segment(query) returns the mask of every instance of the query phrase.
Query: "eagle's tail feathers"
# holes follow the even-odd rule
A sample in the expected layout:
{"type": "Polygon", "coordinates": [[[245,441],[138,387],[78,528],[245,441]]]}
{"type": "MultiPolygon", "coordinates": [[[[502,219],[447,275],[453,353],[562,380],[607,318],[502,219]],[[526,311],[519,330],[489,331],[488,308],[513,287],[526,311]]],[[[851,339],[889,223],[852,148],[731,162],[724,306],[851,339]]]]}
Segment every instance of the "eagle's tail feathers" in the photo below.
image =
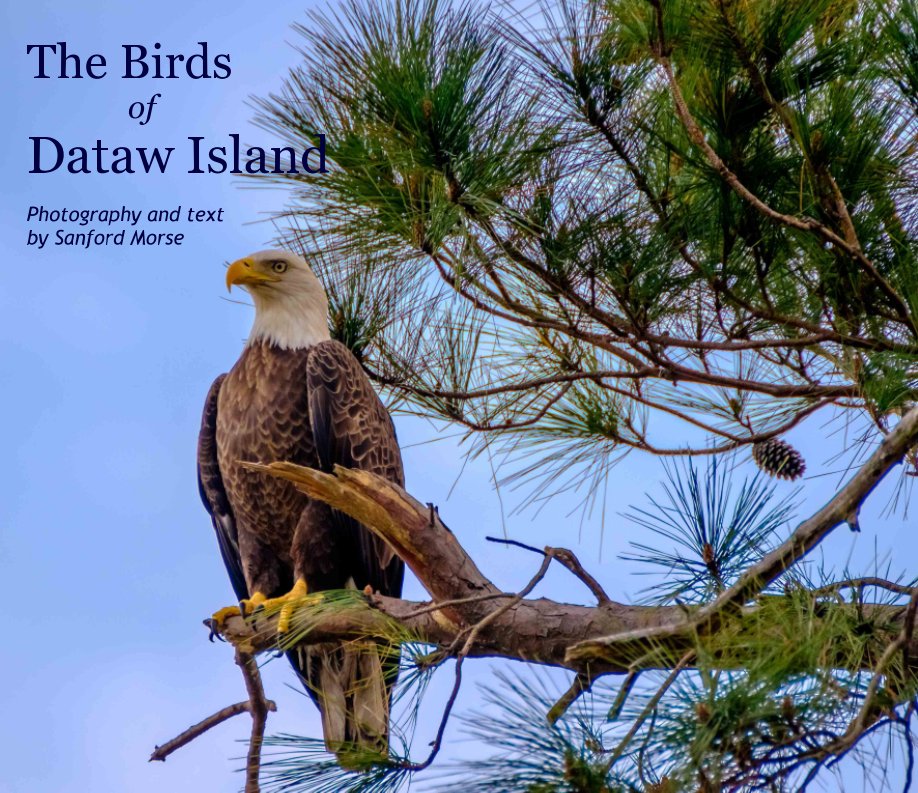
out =
{"type": "Polygon", "coordinates": [[[379,647],[375,641],[349,643],[345,646],[315,647],[312,668],[312,689],[316,696],[320,711],[326,748],[337,755],[342,765],[365,766],[388,756],[389,711],[390,702],[389,690],[379,647]]]}

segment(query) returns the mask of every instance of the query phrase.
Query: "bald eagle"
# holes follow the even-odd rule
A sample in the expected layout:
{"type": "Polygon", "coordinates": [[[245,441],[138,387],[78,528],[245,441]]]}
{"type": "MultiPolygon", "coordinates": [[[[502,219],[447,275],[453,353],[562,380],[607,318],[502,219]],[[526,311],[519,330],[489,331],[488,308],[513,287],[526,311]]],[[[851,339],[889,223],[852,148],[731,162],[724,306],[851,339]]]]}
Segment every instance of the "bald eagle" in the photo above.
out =
{"type": "MultiPolygon", "coordinates": [[[[292,484],[246,469],[241,463],[287,461],[329,472],[335,464],[372,472],[403,486],[403,467],[392,421],[352,352],[329,336],[327,297],[319,281],[302,257],[283,251],[262,251],[236,261],[226,271],[226,287],[240,286],[248,291],[255,305],[255,321],[243,352],[229,373],[217,376],[206,398],[198,444],[198,477],[202,500],[211,516],[222,556],[240,606],[222,609],[213,615],[218,627],[230,614],[248,614],[262,605],[282,603],[278,631],[288,630],[290,604],[301,595],[324,590],[368,587],[385,595],[400,596],[405,566],[388,545],[351,518],[296,490],[292,484]]],[[[390,697],[398,662],[397,654],[371,643],[318,645],[287,654],[320,710],[326,747],[343,758],[356,752],[387,753],[390,697]]]]}

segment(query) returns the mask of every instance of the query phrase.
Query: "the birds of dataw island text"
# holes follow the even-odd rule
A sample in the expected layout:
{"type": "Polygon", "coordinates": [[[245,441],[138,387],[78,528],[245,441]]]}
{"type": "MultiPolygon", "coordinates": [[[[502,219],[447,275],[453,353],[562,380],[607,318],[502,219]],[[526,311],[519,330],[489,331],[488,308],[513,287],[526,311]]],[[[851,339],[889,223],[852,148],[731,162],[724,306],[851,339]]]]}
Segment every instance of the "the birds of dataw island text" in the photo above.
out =
{"type": "Polygon", "coordinates": [[[88,249],[93,247],[116,246],[181,246],[190,231],[203,224],[223,223],[225,213],[222,207],[205,207],[190,205],[180,205],[164,208],[141,209],[125,206],[106,208],[84,208],[50,207],[43,205],[30,205],[27,212],[27,246],[39,249],[58,247],[74,247],[88,249]]]}
{"type": "MultiPolygon", "coordinates": [[[[298,149],[288,146],[263,147],[245,145],[239,133],[231,132],[214,141],[197,134],[184,134],[181,145],[184,155],[173,156],[180,145],[141,146],[111,145],[100,137],[75,142],[61,140],[54,134],[29,135],[30,147],[29,174],[65,173],[74,175],[95,174],[165,174],[175,162],[182,160],[185,171],[190,174],[323,174],[327,172],[325,161],[325,135],[318,133],[311,137],[311,145],[298,149]]],[[[121,44],[120,57],[108,57],[102,53],[75,52],[65,41],[50,43],[27,43],[24,49],[35,80],[103,80],[112,73],[127,81],[140,81],[144,93],[136,95],[126,108],[128,117],[142,127],[151,123],[156,110],[168,100],[162,89],[149,93],[149,80],[158,86],[178,79],[219,82],[232,77],[231,53],[216,53],[207,41],[199,41],[194,49],[183,52],[168,51],[160,42],[121,44]]],[[[44,95],[42,83],[36,83],[35,96],[40,100],[44,95]]]]}

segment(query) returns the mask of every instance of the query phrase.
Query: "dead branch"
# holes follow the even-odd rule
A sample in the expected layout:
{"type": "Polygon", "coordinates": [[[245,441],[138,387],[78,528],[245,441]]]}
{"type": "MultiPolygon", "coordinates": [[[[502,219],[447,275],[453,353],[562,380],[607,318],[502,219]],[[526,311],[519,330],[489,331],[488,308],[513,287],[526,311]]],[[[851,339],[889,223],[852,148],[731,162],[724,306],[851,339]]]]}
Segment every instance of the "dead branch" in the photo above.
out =
{"type": "Polygon", "coordinates": [[[918,587],[906,585],[873,576],[865,576],[830,583],[813,590],[814,596],[836,594],[842,590],[849,589],[856,590],[859,596],[866,587],[881,589],[897,594],[912,597],[918,587]]]}
{"type": "Polygon", "coordinates": [[[217,725],[243,712],[249,712],[252,717],[252,728],[247,759],[245,793],[259,793],[260,754],[268,712],[275,712],[277,708],[274,701],[266,699],[257,665],[254,656],[237,648],[235,660],[242,672],[249,699],[224,708],[190,727],[174,738],[161,745],[157,745],[148,761],[165,761],[168,756],[217,725]]]}
{"type": "Polygon", "coordinates": [[[595,596],[599,604],[603,605],[612,602],[597,580],[585,570],[576,555],[568,549],[555,547],[548,547],[540,549],[512,540],[493,537],[484,537],[487,541],[517,546],[543,555],[555,559],[585,584],[595,596]]]}
{"type": "MultiPolygon", "coordinates": [[[[589,607],[542,598],[521,600],[479,631],[466,654],[470,657],[497,657],[588,672],[594,678],[604,674],[624,674],[671,668],[685,651],[686,638],[675,630],[670,638],[662,637],[650,652],[634,653],[634,647],[610,645],[590,661],[570,661],[568,649],[591,637],[601,638],[608,632],[629,633],[640,626],[652,625],[662,628],[685,625],[684,606],[633,606],[614,603],[604,607],[589,607]]],[[[340,611],[309,615],[309,632],[297,642],[299,646],[370,638],[390,639],[394,624],[421,642],[441,648],[433,652],[439,662],[457,638],[471,623],[443,619],[440,604],[372,595],[360,608],[349,607],[340,611]]],[[[906,616],[906,607],[898,605],[827,602],[815,620],[833,620],[842,611],[878,627],[876,637],[879,653],[898,637],[906,616]]],[[[276,652],[283,640],[277,631],[277,614],[259,616],[256,626],[238,617],[229,617],[222,630],[223,638],[250,653],[276,652]]],[[[737,640],[729,658],[720,658],[723,669],[735,669],[752,660],[743,647],[756,633],[756,606],[727,621],[737,640]]],[[[910,669],[918,674],[918,638],[909,641],[910,669]]],[[[295,610],[291,623],[298,627],[308,603],[295,610]]],[[[706,646],[706,636],[697,637],[701,647],[706,646]]],[[[502,593],[507,600],[515,598],[515,593],[502,593]]],[[[857,669],[871,670],[866,664],[857,669]]],[[[470,605],[482,604],[477,598],[470,605]]]]}
{"type": "Polygon", "coordinates": [[[266,700],[258,666],[253,655],[237,650],[235,660],[242,672],[249,698],[249,710],[252,716],[252,727],[247,755],[245,793],[260,793],[259,778],[261,753],[268,711],[272,710],[266,700]]]}
{"type": "Polygon", "coordinates": [[[611,721],[617,720],[620,716],[623,708],[641,672],[637,670],[633,670],[628,673],[619,688],[615,699],[608,713],[608,720],[611,721]]]}
{"type": "Polygon", "coordinates": [[[547,713],[546,718],[549,724],[554,725],[567,711],[577,700],[583,694],[590,690],[592,681],[588,674],[578,673],[575,677],[567,691],[557,700],[547,713]]]}
{"type": "MultiPolygon", "coordinates": [[[[165,761],[167,757],[175,751],[198,737],[210,729],[238,714],[248,712],[250,705],[249,701],[242,701],[226,707],[199,722],[172,739],[161,745],[157,745],[148,761],[165,761]]],[[[272,701],[269,705],[271,710],[275,711],[276,707],[272,701]]]]}
{"type": "MultiPolygon", "coordinates": [[[[284,462],[265,465],[250,463],[245,467],[291,481],[301,491],[328,504],[353,517],[385,540],[412,570],[435,600],[442,601],[486,595],[498,595],[501,591],[483,575],[436,513],[416,500],[401,488],[367,472],[335,466],[334,475],[284,462]]],[[[463,615],[478,614],[471,622],[477,622],[488,610],[480,601],[464,605],[463,615]]],[[[451,615],[459,607],[444,608],[451,615]]]]}
{"type": "MultiPolygon", "coordinates": [[[[395,484],[367,472],[336,467],[332,474],[287,463],[247,464],[250,469],[288,480],[305,493],[350,515],[392,546],[432,596],[432,602],[416,602],[369,593],[357,594],[352,604],[337,610],[311,609],[307,598],[294,614],[293,621],[309,628],[298,633],[297,645],[393,636],[393,627],[435,647],[435,663],[455,657],[455,682],[428,757],[422,762],[405,764],[407,770],[427,768],[439,751],[448,719],[459,693],[465,658],[493,656],[569,668],[577,674],[573,685],[548,714],[556,720],[597,677],[608,673],[628,674],[623,696],[641,670],[664,669],[672,676],[691,666],[695,657],[710,657],[724,669],[745,667],[758,626],[756,598],[765,604],[784,601],[779,595],[763,600],[761,592],[847,518],[918,439],[918,407],[904,416],[852,479],[821,509],[800,524],[788,540],[749,569],[710,604],[691,611],[682,606],[637,606],[613,602],[569,550],[553,548],[539,549],[510,541],[542,555],[542,566],[526,587],[516,593],[505,593],[483,575],[434,508],[420,503],[395,484]],[[591,607],[528,597],[554,558],[586,584],[600,604],[591,607]],[[727,650],[716,635],[733,637],[727,650]]],[[[847,663],[839,637],[839,668],[871,669],[877,682],[890,659],[901,651],[905,675],[918,675],[918,643],[914,634],[915,596],[908,606],[825,601],[825,590],[809,593],[821,603],[812,620],[831,619],[847,609],[852,619],[869,620],[875,630],[875,647],[847,663]]],[[[264,698],[253,655],[280,647],[276,615],[261,616],[256,625],[237,616],[227,619],[221,634],[235,645],[250,697],[246,709],[254,715],[247,770],[247,791],[256,791],[266,713],[271,708],[264,698]]],[[[866,717],[854,725],[859,733],[872,722],[866,717]]]]}

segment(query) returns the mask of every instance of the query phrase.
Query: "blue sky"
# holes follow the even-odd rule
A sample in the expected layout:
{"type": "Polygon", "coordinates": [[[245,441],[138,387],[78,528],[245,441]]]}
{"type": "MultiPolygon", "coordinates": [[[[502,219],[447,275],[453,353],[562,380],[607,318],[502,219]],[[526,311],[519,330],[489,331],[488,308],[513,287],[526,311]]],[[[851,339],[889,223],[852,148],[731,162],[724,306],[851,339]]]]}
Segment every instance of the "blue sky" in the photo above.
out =
{"type": "MultiPolygon", "coordinates": [[[[258,4],[63,2],[8,3],[4,11],[2,63],[8,110],[1,130],[5,180],[0,209],[5,256],[0,291],[0,397],[5,421],[0,509],[0,562],[4,615],[0,793],[39,793],[233,791],[241,786],[237,760],[249,725],[241,718],[221,726],[160,765],[145,762],[153,746],[244,694],[228,647],[208,642],[200,620],[232,598],[208,520],[198,500],[193,466],[201,402],[213,378],[235,362],[251,321],[251,309],[223,300],[223,262],[266,246],[273,232],[263,218],[285,205],[282,191],[243,189],[232,176],[185,174],[187,135],[204,135],[220,146],[232,131],[255,143],[265,136],[250,125],[246,98],[278,89],[282,75],[297,61],[290,24],[304,19],[304,4],[283,2],[258,4]],[[184,245],[171,248],[28,249],[26,214],[31,204],[53,208],[224,209],[224,223],[183,224],[184,245]],[[32,135],[50,135],[69,145],[176,146],[179,159],[165,174],[113,175],[29,174],[32,135]],[[121,80],[118,73],[122,44],[158,42],[169,52],[191,53],[205,40],[213,53],[231,53],[232,75],[228,80],[121,80]],[[111,67],[105,80],[37,80],[25,44],[64,41],[73,53],[105,53],[111,67]],[[128,117],[129,104],[162,93],[150,124],[142,127],[128,117]]],[[[570,501],[555,503],[538,515],[503,516],[484,461],[469,464],[449,496],[463,463],[453,437],[422,421],[398,418],[409,488],[421,501],[434,501],[486,573],[507,590],[523,585],[537,568],[532,558],[485,543],[484,535],[502,531],[527,542],[571,546],[617,598],[633,596],[646,582],[615,557],[640,533],[618,514],[662,477],[661,465],[646,456],[629,456],[609,481],[605,528],[596,515],[580,523],[570,501]]],[[[901,518],[879,518],[886,497],[879,491],[864,516],[862,536],[838,532],[826,546],[830,561],[866,560],[895,547],[895,562],[916,557],[916,535],[901,518]]],[[[318,734],[318,718],[308,700],[287,689],[293,677],[284,663],[266,667],[266,686],[281,708],[269,721],[269,731],[318,734]]],[[[815,471],[829,459],[824,428],[811,423],[793,437],[815,471]]],[[[578,583],[554,569],[539,592],[572,601],[585,598],[578,583]]],[[[436,728],[444,687],[451,682],[444,672],[421,719],[421,747],[436,728]]],[[[814,508],[829,495],[838,477],[807,479],[803,495],[814,508]]],[[[469,664],[468,693],[493,673],[492,664],[469,664]]],[[[422,597],[417,585],[409,581],[407,596],[422,597]]]]}

